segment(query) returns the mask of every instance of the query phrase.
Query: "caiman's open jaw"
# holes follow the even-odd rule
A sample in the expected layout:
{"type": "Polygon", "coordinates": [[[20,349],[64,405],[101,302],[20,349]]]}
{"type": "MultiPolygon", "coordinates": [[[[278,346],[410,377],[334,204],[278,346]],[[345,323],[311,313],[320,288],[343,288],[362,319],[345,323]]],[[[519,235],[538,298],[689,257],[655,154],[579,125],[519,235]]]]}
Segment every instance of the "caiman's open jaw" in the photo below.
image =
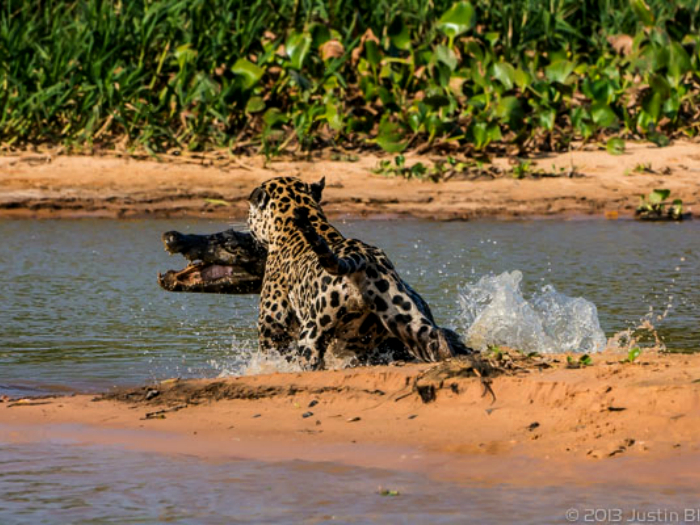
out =
{"type": "Polygon", "coordinates": [[[173,231],[164,233],[162,237],[165,249],[169,254],[181,254],[190,262],[186,268],[180,271],[172,270],[168,271],[163,275],[158,273],[158,282],[163,289],[170,291],[239,294],[256,294],[260,292],[266,256],[266,252],[257,245],[250,234],[228,230],[229,231],[211,235],[188,235],[173,231]]]}
{"type": "Polygon", "coordinates": [[[169,291],[201,292],[233,294],[259,294],[262,284],[262,279],[243,272],[237,274],[233,266],[225,266],[199,262],[189,265],[181,271],[169,270],[163,275],[158,273],[158,281],[161,287],[169,291]]]}

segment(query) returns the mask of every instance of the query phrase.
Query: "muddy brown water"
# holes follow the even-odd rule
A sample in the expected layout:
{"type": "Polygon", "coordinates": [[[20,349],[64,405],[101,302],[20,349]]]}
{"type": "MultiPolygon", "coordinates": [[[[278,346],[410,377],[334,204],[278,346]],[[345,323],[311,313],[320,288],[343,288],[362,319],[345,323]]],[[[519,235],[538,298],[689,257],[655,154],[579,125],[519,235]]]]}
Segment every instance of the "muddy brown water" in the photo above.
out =
{"type": "MultiPolygon", "coordinates": [[[[325,462],[263,462],[233,459],[212,461],[186,456],[162,456],[107,446],[86,446],[70,440],[49,439],[42,443],[25,444],[1,443],[0,452],[0,521],[3,525],[176,523],[181,524],[311,524],[330,523],[353,524],[459,524],[470,523],[537,524],[642,522],[634,517],[664,512],[669,516],[688,517],[694,511],[695,491],[691,488],[665,488],[604,483],[545,483],[539,486],[515,486],[497,483],[444,482],[413,472],[400,472],[376,468],[361,468],[325,462]]],[[[693,519],[680,519],[672,523],[693,523],[693,519]]]]}

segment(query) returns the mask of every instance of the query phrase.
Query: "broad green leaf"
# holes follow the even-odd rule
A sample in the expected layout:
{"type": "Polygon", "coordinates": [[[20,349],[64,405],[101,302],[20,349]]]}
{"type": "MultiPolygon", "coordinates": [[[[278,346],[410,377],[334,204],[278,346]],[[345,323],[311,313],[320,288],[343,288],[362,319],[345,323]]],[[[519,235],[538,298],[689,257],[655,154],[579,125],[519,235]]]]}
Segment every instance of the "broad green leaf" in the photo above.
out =
{"type": "Polygon", "coordinates": [[[625,141],[621,138],[615,137],[608,140],[606,146],[607,152],[613,155],[619,155],[625,152],[625,141]]]}
{"type": "Polygon", "coordinates": [[[435,55],[436,59],[448,66],[451,71],[454,71],[457,66],[457,58],[455,54],[452,50],[447,47],[443,45],[438,45],[436,49],[436,53],[435,55]]]}
{"type": "Polygon", "coordinates": [[[495,115],[504,122],[507,122],[512,129],[519,129],[522,125],[523,114],[520,102],[517,97],[512,96],[501,98],[495,109],[495,115]]]}
{"type": "Polygon", "coordinates": [[[452,72],[450,68],[445,64],[441,62],[438,62],[435,67],[435,76],[439,85],[444,88],[448,88],[450,81],[452,72]]]}
{"type": "Polygon", "coordinates": [[[376,142],[381,148],[390,153],[398,153],[404,151],[408,144],[405,140],[404,142],[403,130],[399,125],[386,120],[380,123],[378,136],[375,140],[376,142]]]}
{"type": "Polygon", "coordinates": [[[493,141],[501,140],[502,138],[499,126],[496,124],[489,124],[482,122],[473,125],[470,130],[475,148],[479,150],[483,149],[493,141]]]}
{"type": "Polygon", "coordinates": [[[388,33],[391,43],[397,48],[403,50],[411,50],[411,40],[408,28],[403,21],[402,18],[397,16],[388,29],[388,33]]]}
{"type": "Polygon", "coordinates": [[[466,53],[474,56],[481,63],[484,59],[484,51],[482,47],[478,41],[474,39],[468,39],[464,44],[464,48],[466,53]]]}
{"type": "Polygon", "coordinates": [[[654,189],[650,194],[648,199],[650,203],[655,204],[660,203],[664,201],[670,196],[671,192],[669,189],[654,189]]]}
{"type": "Polygon", "coordinates": [[[633,10],[637,16],[640,20],[645,26],[650,27],[654,25],[654,16],[649,7],[644,0],[630,0],[630,4],[633,10]]]}
{"type": "Polygon", "coordinates": [[[312,39],[308,33],[292,33],[288,38],[285,45],[286,52],[290,59],[291,64],[294,69],[299,70],[301,69],[311,47],[312,39]]]}
{"type": "Polygon", "coordinates": [[[497,44],[500,39],[501,35],[502,34],[496,31],[491,31],[484,34],[484,37],[491,47],[493,47],[497,44]]]}
{"type": "Polygon", "coordinates": [[[426,119],[425,122],[426,129],[431,136],[438,134],[441,130],[443,126],[443,121],[440,117],[438,113],[434,112],[429,114],[426,119]]]}
{"type": "Polygon", "coordinates": [[[427,167],[423,163],[419,162],[409,168],[410,177],[422,178],[427,172],[427,167]]]}
{"type": "Polygon", "coordinates": [[[177,47],[174,53],[175,56],[181,69],[189,62],[193,61],[197,57],[197,52],[191,48],[191,44],[187,43],[177,47]]]}
{"type": "Polygon", "coordinates": [[[610,104],[615,98],[615,86],[609,77],[605,77],[591,82],[586,77],[582,85],[582,90],[584,94],[595,102],[603,104],[610,104]]]}
{"type": "Polygon", "coordinates": [[[246,105],[246,113],[257,113],[265,109],[265,103],[261,97],[251,97],[246,105]]]}
{"type": "Polygon", "coordinates": [[[478,111],[485,109],[489,102],[490,97],[483,93],[469,98],[467,102],[469,106],[478,111]]]}
{"type": "Polygon", "coordinates": [[[425,97],[423,102],[432,108],[435,109],[446,106],[448,106],[450,102],[450,98],[446,95],[444,90],[436,86],[433,86],[427,90],[425,97]]]}
{"type": "Polygon", "coordinates": [[[396,102],[394,92],[390,90],[383,86],[379,86],[378,93],[379,98],[384,106],[388,106],[396,102]]]}
{"type": "Polygon", "coordinates": [[[329,125],[333,130],[337,131],[341,131],[343,128],[343,120],[338,109],[339,104],[335,103],[328,102],[326,105],[326,111],[324,117],[327,121],[329,125]]]}
{"type": "Polygon", "coordinates": [[[681,79],[691,68],[691,64],[689,56],[682,46],[677,42],[672,42],[669,47],[668,68],[669,75],[673,80],[676,85],[681,79]]]}
{"type": "Polygon", "coordinates": [[[255,85],[260,79],[264,73],[264,70],[255,64],[243,58],[239,58],[230,70],[235,74],[242,76],[244,86],[247,90],[255,85]]]}
{"type": "Polygon", "coordinates": [[[410,113],[407,118],[407,121],[411,129],[414,133],[418,132],[419,129],[421,124],[421,116],[417,113],[410,113]]]}
{"type": "Polygon", "coordinates": [[[507,90],[512,89],[514,84],[516,80],[516,72],[515,68],[511,65],[504,62],[500,62],[493,65],[493,74],[494,78],[501,82],[507,90]]]}
{"type": "Polygon", "coordinates": [[[305,75],[301,74],[301,72],[295,69],[289,69],[288,73],[293,83],[300,87],[304,91],[311,89],[312,85],[312,81],[308,79],[305,75]]]}
{"type": "Polygon", "coordinates": [[[640,347],[636,346],[638,347],[631,348],[628,353],[627,360],[629,362],[633,362],[641,355],[641,351],[640,347]]]}
{"type": "Polygon", "coordinates": [[[490,142],[487,125],[486,123],[476,123],[472,128],[472,132],[475,144],[474,145],[477,150],[482,149],[487,146],[490,142]]]}
{"type": "Polygon", "coordinates": [[[671,93],[671,88],[666,79],[661,75],[654,75],[649,79],[650,90],[645,96],[642,101],[642,108],[651,118],[654,122],[658,122],[659,118],[661,117],[663,104],[669,97],[671,93]]]}
{"type": "Polygon", "coordinates": [[[590,111],[593,122],[597,125],[603,128],[607,128],[618,122],[618,119],[613,110],[606,104],[593,104],[590,111]]]}
{"type": "Polygon", "coordinates": [[[515,70],[514,79],[515,83],[520,89],[524,89],[531,84],[532,80],[530,73],[519,68],[515,70]]]}
{"type": "Polygon", "coordinates": [[[680,110],[681,102],[679,95],[680,90],[684,88],[680,88],[677,90],[672,90],[668,95],[665,100],[662,108],[664,113],[665,114],[672,118],[674,117],[676,113],[680,110]]]}
{"type": "Polygon", "coordinates": [[[371,40],[367,40],[364,45],[368,62],[375,67],[379,65],[381,61],[381,52],[379,47],[375,41],[371,40]]]}
{"type": "Polygon", "coordinates": [[[554,62],[545,68],[545,72],[546,78],[553,82],[557,82],[563,84],[565,84],[570,75],[574,69],[574,64],[566,60],[559,60],[554,62]]]}
{"type": "Polygon", "coordinates": [[[312,38],[312,42],[311,44],[314,49],[316,49],[323,44],[332,39],[331,31],[329,29],[326,24],[316,23],[310,27],[310,33],[312,38]]]}
{"type": "Polygon", "coordinates": [[[595,131],[594,126],[591,124],[587,122],[582,122],[578,128],[578,130],[582,135],[585,139],[587,139],[591,137],[595,131]]]}
{"type": "Polygon", "coordinates": [[[591,366],[593,363],[592,359],[587,353],[579,358],[579,363],[583,366],[591,366]]]}
{"type": "Polygon", "coordinates": [[[668,136],[662,133],[658,132],[651,132],[646,135],[647,139],[659,147],[665,147],[670,144],[670,140],[668,136]]]}
{"type": "Polygon", "coordinates": [[[585,63],[581,63],[581,64],[576,65],[573,72],[580,76],[585,76],[589,70],[591,66],[585,63]]]}
{"type": "Polygon", "coordinates": [[[476,19],[475,11],[472,5],[468,2],[461,1],[456,3],[442,15],[438,22],[438,28],[452,40],[470,29],[474,26],[476,19]]]}
{"type": "Polygon", "coordinates": [[[649,51],[647,56],[650,60],[652,72],[657,73],[662,69],[667,67],[669,63],[669,49],[664,45],[653,45],[649,47],[649,51]]]}
{"type": "Polygon", "coordinates": [[[592,125],[590,122],[590,116],[587,110],[582,106],[574,108],[571,112],[571,120],[575,130],[581,134],[585,139],[591,136],[594,130],[592,125]]]}
{"type": "Polygon", "coordinates": [[[659,91],[654,91],[652,90],[646,94],[642,101],[642,108],[649,116],[653,122],[658,122],[661,114],[661,109],[663,102],[663,94],[659,91]]]}
{"type": "Polygon", "coordinates": [[[268,127],[273,127],[279,124],[286,123],[289,119],[286,115],[281,112],[279,108],[270,108],[263,114],[263,120],[268,127]]]}
{"type": "Polygon", "coordinates": [[[537,117],[540,125],[548,131],[553,131],[556,117],[556,110],[550,108],[545,109],[540,109],[537,113],[537,117]]]}
{"type": "Polygon", "coordinates": [[[672,204],[671,209],[672,216],[679,219],[682,218],[683,212],[683,204],[681,199],[675,199],[672,204]]]}

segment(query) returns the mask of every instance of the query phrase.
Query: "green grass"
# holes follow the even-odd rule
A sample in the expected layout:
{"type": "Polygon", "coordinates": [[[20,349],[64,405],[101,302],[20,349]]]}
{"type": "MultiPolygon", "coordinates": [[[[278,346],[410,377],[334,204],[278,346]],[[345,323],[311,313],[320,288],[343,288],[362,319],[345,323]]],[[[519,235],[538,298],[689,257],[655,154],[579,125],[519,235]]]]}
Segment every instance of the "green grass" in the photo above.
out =
{"type": "Polygon", "coordinates": [[[58,144],[75,151],[116,148],[154,152],[227,148],[233,151],[300,152],[327,147],[380,148],[396,154],[408,149],[523,153],[535,150],[563,150],[574,140],[607,141],[612,152],[623,152],[624,139],[647,138],[662,145],[671,137],[697,134],[700,69],[700,3],[695,0],[596,0],[476,0],[471,3],[406,0],[351,1],[290,0],[264,1],[218,0],[142,0],[100,1],[6,0],[0,4],[0,146],[5,149],[58,144]],[[631,53],[619,55],[610,43],[623,35],[631,37],[631,53]]]}

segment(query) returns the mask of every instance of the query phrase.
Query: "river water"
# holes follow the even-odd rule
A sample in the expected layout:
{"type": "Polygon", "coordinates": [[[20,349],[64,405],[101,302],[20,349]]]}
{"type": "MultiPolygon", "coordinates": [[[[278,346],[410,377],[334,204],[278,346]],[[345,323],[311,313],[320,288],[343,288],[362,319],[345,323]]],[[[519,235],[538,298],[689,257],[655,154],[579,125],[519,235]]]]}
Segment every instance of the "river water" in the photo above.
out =
{"type": "MultiPolygon", "coordinates": [[[[184,258],[166,255],[159,240],[161,232],[172,229],[195,233],[209,233],[230,227],[224,223],[197,221],[118,221],[104,220],[20,221],[0,221],[0,393],[20,395],[49,390],[100,390],[116,384],[140,384],[149,379],[179,376],[214,376],[224,371],[236,371],[255,347],[257,296],[167,293],[156,284],[156,272],[184,266],[184,258]]],[[[339,225],[343,232],[384,248],[402,275],[426,298],[441,325],[458,326],[458,288],[488,273],[521,270],[525,289],[533,291],[552,283],[560,293],[587,298],[597,305],[600,323],[607,336],[636,325],[653,309],[653,323],[670,351],[695,351],[700,349],[700,325],[696,311],[700,303],[700,220],[677,224],[651,224],[628,221],[438,222],[404,220],[400,221],[350,221],[339,225]]]]}
{"type": "MultiPolygon", "coordinates": [[[[627,509],[686,508],[694,499],[686,492],[670,488],[661,496],[652,489],[634,485],[611,487],[603,485],[521,487],[439,482],[419,474],[314,463],[267,463],[229,459],[215,462],[184,456],[161,456],[111,447],[88,446],[49,438],[37,443],[13,442],[9,429],[0,429],[0,524],[38,523],[566,523],[564,511],[591,503],[611,507],[624,501],[627,509]],[[400,496],[380,496],[379,486],[400,491],[400,496]]],[[[184,266],[184,259],[168,257],[160,243],[160,234],[167,230],[209,234],[231,225],[207,221],[15,220],[0,223],[0,395],[21,396],[60,392],[95,391],[174,376],[210,377],[239,370],[255,347],[256,297],[167,293],[156,284],[156,272],[184,266]]],[[[404,221],[339,221],[342,232],[385,248],[402,276],[426,298],[441,325],[458,326],[458,290],[486,274],[518,270],[524,275],[524,287],[532,292],[549,283],[568,296],[583,296],[597,305],[601,325],[608,337],[650,318],[669,351],[700,350],[700,325],[697,313],[700,302],[700,220],[679,224],[646,224],[629,221],[436,222],[404,221]]]]}

